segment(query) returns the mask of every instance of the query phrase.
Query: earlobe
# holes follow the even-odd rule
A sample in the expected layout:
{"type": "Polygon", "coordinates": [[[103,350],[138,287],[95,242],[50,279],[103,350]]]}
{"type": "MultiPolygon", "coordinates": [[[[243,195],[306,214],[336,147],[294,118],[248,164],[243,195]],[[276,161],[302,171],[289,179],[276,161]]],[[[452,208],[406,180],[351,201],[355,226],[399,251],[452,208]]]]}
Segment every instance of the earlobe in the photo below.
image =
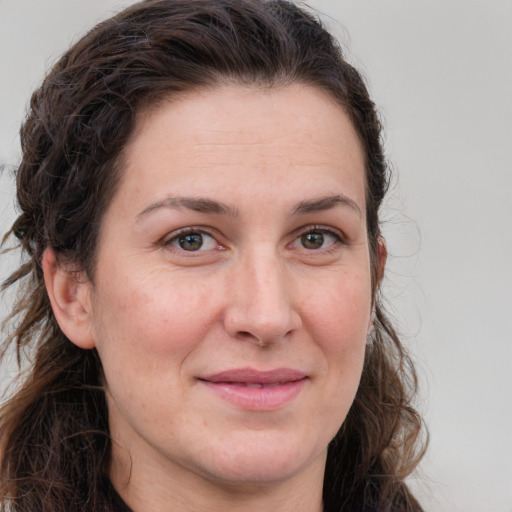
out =
{"type": "Polygon", "coordinates": [[[53,249],[47,248],[44,253],[42,260],[42,266],[46,288],[56,320],[64,334],[77,346],[84,349],[90,349],[96,347],[92,331],[91,314],[91,285],[88,279],[81,279],[82,273],[74,274],[64,267],[58,259],[53,249]]]}

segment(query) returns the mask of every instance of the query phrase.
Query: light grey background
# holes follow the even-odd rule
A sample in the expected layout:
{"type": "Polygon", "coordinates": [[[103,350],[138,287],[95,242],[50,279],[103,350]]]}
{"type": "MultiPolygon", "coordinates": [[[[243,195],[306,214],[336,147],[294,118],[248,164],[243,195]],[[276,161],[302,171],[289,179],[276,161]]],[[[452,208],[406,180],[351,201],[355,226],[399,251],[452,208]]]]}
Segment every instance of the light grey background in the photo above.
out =
{"type": "MultiPolygon", "coordinates": [[[[370,89],[385,119],[388,155],[400,177],[385,211],[385,231],[391,253],[385,288],[401,329],[419,365],[422,387],[419,403],[431,430],[431,447],[418,473],[410,481],[428,512],[512,512],[512,336],[510,327],[512,314],[512,204],[512,0],[314,0],[311,4],[325,14],[327,23],[349,49],[352,61],[367,75],[370,89]]],[[[19,157],[17,133],[30,94],[60,53],[91,25],[131,2],[116,0],[0,0],[0,164],[14,165],[19,157]]],[[[0,177],[0,232],[5,232],[14,218],[12,181],[0,177]]],[[[4,278],[18,260],[14,255],[0,260],[0,278],[4,278]]],[[[9,297],[4,297],[0,316],[8,309],[9,297]]]]}

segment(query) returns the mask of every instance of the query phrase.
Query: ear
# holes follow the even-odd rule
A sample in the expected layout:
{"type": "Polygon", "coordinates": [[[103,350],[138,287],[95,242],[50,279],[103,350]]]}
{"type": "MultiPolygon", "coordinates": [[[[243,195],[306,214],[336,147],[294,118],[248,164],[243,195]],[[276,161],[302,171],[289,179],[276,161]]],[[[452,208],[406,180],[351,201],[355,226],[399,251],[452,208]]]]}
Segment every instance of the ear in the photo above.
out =
{"type": "Polygon", "coordinates": [[[385,239],[381,236],[379,236],[377,246],[377,252],[376,257],[377,261],[376,274],[376,278],[373,289],[372,309],[369,323],[368,328],[368,334],[371,335],[374,330],[374,325],[376,314],[376,306],[375,302],[376,298],[376,292],[383,278],[387,259],[387,249],[385,239]]]}
{"type": "Polygon", "coordinates": [[[384,275],[385,267],[387,259],[387,248],[385,240],[381,235],[378,239],[377,252],[377,283],[380,283],[384,275]]]}
{"type": "Polygon", "coordinates": [[[42,263],[45,285],[55,317],[63,333],[77,346],[84,349],[94,348],[95,344],[92,332],[91,289],[91,283],[82,272],[72,273],[59,262],[53,249],[47,248],[43,254],[42,263]]]}

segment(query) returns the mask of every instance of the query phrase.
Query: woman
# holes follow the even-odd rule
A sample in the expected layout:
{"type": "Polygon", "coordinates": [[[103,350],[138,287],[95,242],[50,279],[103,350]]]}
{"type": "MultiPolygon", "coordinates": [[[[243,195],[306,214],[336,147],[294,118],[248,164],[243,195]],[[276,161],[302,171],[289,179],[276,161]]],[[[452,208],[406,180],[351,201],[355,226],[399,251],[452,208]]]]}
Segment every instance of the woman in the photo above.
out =
{"type": "Polygon", "coordinates": [[[415,370],[383,310],[378,292],[387,256],[377,216],[388,182],[377,115],[359,73],[345,61],[335,41],[313,17],[289,2],[244,0],[147,0],[98,25],[63,56],[32,97],[30,113],[22,129],[23,158],[16,175],[20,214],[11,231],[29,259],[3,285],[24,287],[11,316],[16,328],[3,346],[15,345],[20,357],[27,351],[34,356],[18,390],[2,408],[0,419],[0,496],[4,509],[16,511],[165,511],[170,510],[421,511],[403,480],[421,459],[420,418],[410,404],[416,385],[415,370]]]}

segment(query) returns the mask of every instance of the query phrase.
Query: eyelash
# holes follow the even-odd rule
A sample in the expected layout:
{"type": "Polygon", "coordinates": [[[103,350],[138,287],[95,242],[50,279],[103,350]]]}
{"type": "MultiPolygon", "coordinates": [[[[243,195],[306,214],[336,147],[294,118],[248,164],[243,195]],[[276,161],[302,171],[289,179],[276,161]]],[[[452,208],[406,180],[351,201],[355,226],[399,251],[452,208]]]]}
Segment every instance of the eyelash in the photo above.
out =
{"type": "MultiPolygon", "coordinates": [[[[309,249],[303,246],[299,248],[311,253],[327,253],[335,251],[340,244],[346,245],[346,241],[344,237],[341,233],[334,229],[316,225],[306,226],[295,232],[296,234],[294,238],[286,247],[292,247],[295,243],[300,242],[301,237],[311,234],[316,234],[327,235],[333,237],[334,241],[331,245],[325,248],[309,249]]],[[[212,249],[204,249],[201,251],[202,246],[197,250],[188,250],[173,246],[173,243],[178,241],[181,237],[198,234],[203,236],[205,235],[215,241],[216,249],[224,249],[224,246],[218,242],[216,236],[211,233],[203,227],[196,227],[192,226],[173,232],[170,236],[166,237],[162,240],[162,246],[184,253],[192,254],[206,251],[212,249]]]]}
{"type": "Polygon", "coordinates": [[[198,234],[202,236],[206,235],[215,241],[216,248],[220,249],[224,247],[218,242],[215,236],[203,228],[191,226],[191,227],[184,228],[174,232],[169,236],[164,238],[162,241],[162,245],[165,247],[174,249],[178,252],[195,253],[205,251],[195,250],[191,250],[187,251],[186,249],[175,247],[172,246],[173,242],[177,242],[182,237],[189,235],[193,235],[198,234]]]}
{"type": "Polygon", "coordinates": [[[295,243],[305,236],[309,234],[318,234],[331,236],[335,241],[329,246],[325,248],[309,249],[303,246],[301,247],[302,249],[312,253],[329,253],[334,251],[338,248],[340,244],[346,244],[346,241],[344,237],[339,231],[329,228],[322,226],[316,225],[306,226],[308,227],[299,229],[297,235],[294,239],[290,244],[291,245],[295,243]]]}

